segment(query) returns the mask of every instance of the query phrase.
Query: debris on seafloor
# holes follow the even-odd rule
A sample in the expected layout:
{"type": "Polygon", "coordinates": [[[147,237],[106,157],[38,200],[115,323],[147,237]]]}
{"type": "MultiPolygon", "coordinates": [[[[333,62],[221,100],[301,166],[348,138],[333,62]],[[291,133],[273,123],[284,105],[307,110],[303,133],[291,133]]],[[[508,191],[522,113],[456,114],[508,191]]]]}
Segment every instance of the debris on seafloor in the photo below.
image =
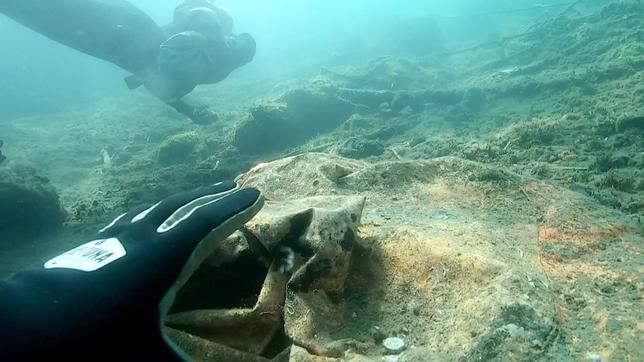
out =
{"type": "Polygon", "coordinates": [[[405,342],[402,338],[396,337],[389,337],[385,339],[384,339],[382,343],[382,344],[389,354],[390,353],[394,353],[394,354],[402,352],[406,347],[406,343],[405,342]]]}
{"type": "Polygon", "coordinates": [[[289,349],[291,343],[325,354],[339,356],[353,343],[335,342],[321,344],[310,335],[314,326],[302,319],[312,317],[316,308],[323,307],[331,310],[331,300],[320,303],[319,295],[342,292],[348,273],[353,246],[365,199],[358,196],[329,196],[270,203],[241,231],[224,240],[221,246],[195,274],[179,294],[175,304],[166,319],[166,332],[183,350],[196,359],[259,361],[278,358],[289,349]],[[212,285],[219,285],[227,290],[226,296],[211,296],[212,285]],[[283,268],[286,262],[291,268],[283,268]],[[257,281],[264,275],[263,281],[257,281]]]}
{"type": "MultiPolygon", "coordinates": [[[[561,302],[550,297],[552,288],[567,288],[564,266],[582,259],[602,271],[604,267],[580,249],[566,261],[561,251],[552,258],[549,252],[553,247],[570,252],[573,245],[560,239],[578,242],[593,234],[596,243],[630,248],[640,239],[605,210],[573,192],[488,165],[453,157],[411,161],[364,162],[321,153],[307,153],[263,164],[244,176],[244,185],[260,188],[271,202],[247,226],[247,231],[224,243],[225,255],[238,255],[241,265],[238,274],[250,275],[252,255],[275,255],[284,245],[294,251],[294,266],[285,287],[275,294],[285,298],[260,311],[278,310],[280,317],[273,326],[282,324],[258,358],[263,361],[289,357],[291,361],[342,361],[353,355],[366,361],[491,360],[512,355],[528,360],[557,357],[570,322],[560,318],[556,305],[561,302]],[[366,196],[366,208],[360,212],[348,212],[350,204],[361,205],[366,196]],[[401,341],[386,338],[401,337],[405,347],[400,350],[401,341]],[[579,208],[592,210],[585,214],[576,213],[579,208]]],[[[183,341],[207,338],[220,347],[232,330],[248,331],[217,322],[205,329],[182,325],[183,341]]],[[[209,262],[220,267],[213,274],[236,269],[221,258],[209,262]]],[[[259,312],[251,319],[258,331],[270,314],[259,312]]],[[[263,295],[262,281],[268,268],[258,270],[257,290],[263,295]]],[[[250,296],[242,309],[256,309],[259,302],[250,296]]],[[[184,316],[199,308],[203,314],[203,306],[185,305],[184,316]]],[[[575,283],[593,283],[579,274],[575,283]]],[[[239,279],[236,286],[253,284],[239,279]]],[[[622,256],[621,266],[630,263],[622,256]]],[[[212,281],[205,290],[212,290],[212,281]]],[[[230,284],[221,286],[230,291],[230,284]]]]}
{"type": "Polygon", "coordinates": [[[112,156],[106,148],[103,148],[101,151],[102,166],[104,170],[111,169],[113,164],[112,160],[114,160],[112,156]]]}

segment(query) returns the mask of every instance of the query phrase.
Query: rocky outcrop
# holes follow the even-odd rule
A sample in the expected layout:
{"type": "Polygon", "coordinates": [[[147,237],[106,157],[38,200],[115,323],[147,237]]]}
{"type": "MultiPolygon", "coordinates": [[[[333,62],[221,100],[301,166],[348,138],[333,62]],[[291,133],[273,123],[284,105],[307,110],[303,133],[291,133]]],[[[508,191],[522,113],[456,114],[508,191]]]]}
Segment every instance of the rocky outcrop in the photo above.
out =
{"type": "Polygon", "coordinates": [[[0,246],[5,246],[35,238],[46,232],[54,230],[60,227],[65,219],[66,214],[61,206],[58,194],[47,178],[40,176],[35,169],[27,167],[18,167],[14,167],[4,170],[0,174],[0,246]]]}
{"type": "Polygon", "coordinates": [[[331,131],[343,122],[353,113],[355,105],[337,95],[337,88],[311,87],[291,90],[275,101],[267,102],[254,107],[246,119],[240,124],[235,133],[233,143],[242,154],[256,154],[281,151],[289,147],[298,145],[319,134],[331,131]]]}
{"type": "MultiPolygon", "coordinates": [[[[381,361],[387,354],[398,353],[397,361],[448,360],[452,361],[541,360],[567,360],[562,355],[580,357],[597,347],[593,341],[620,338],[629,349],[637,343],[637,313],[616,306],[636,300],[638,291],[629,280],[637,273],[637,248],[643,240],[620,216],[577,193],[485,164],[452,157],[424,160],[369,163],[321,153],[308,153],[258,165],[239,178],[240,183],[260,188],[270,202],[246,227],[245,231],[228,239],[206,267],[220,270],[201,275],[220,275],[241,268],[238,276],[231,274],[217,283],[204,283],[200,298],[188,297],[180,312],[168,319],[171,327],[184,331],[173,336],[195,356],[220,355],[231,361],[234,353],[243,353],[245,360],[267,361],[282,350],[294,361],[381,361]],[[239,299],[205,305],[194,301],[223,298],[212,285],[228,291],[255,283],[257,291],[243,293],[239,299]],[[260,268],[253,283],[251,261],[258,256],[273,257],[272,269],[260,268]],[[585,323],[597,315],[610,315],[607,328],[595,328],[585,323]],[[388,336],[404,341],[406,349],[382,347],[388,336]],[[583,336],[575,350],[568,350],[570,335],[583,336]],[[289,260],[291,268],[277,270],[275,260],[289,260]],[[566,315],[574,312],[577,318],[567,320],[566,315]],[[623,254],[623,249],[635,251],[630,255],[623,254]],[[231,256],[240,262],[226,262],[231,256]],[[609,262],[619,254],[619,262],[609,262]]],[[[620,356],[628,353],[617,349],[610,354],[620,356]]]]}

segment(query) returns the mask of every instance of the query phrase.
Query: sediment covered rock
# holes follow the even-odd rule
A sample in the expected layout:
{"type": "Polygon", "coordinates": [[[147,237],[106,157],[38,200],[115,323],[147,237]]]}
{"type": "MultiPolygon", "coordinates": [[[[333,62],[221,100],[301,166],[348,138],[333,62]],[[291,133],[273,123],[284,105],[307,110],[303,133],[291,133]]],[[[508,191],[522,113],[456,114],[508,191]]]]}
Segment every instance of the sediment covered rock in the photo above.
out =
{"type": "Polygon", "coordinates": [[[4,246],[34,238],[44,233],[60,227],[65,219],[66,214],[61,206],[58,194],[47,178],[40,176],[35,169],[24,167],[14,167],[0,172],[0,246],[4,246]]]}
{"type": "Polygon", "coordinates": [[[261,104],[251,109],[249,116],[236,130],[233,143],[242,154],[254,154],[279,151],[302,143],[315,135],[331,131],[347,119],[354,111],[355,105],[337,95],[337,90],[333,88],[312,88],[295,89],[285,93],[279,100],[261,104]]]}

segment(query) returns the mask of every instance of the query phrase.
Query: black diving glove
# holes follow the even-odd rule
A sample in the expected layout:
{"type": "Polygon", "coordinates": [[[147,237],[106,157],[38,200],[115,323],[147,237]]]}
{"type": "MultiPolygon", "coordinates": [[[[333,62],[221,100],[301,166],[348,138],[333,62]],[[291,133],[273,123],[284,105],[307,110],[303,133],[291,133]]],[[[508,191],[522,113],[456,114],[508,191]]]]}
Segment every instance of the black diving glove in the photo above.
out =
{"type": "Polygon", "coordinates": [[[0,361],[37,360],[142,360],[159,361],[188,359],[161,331],[165,316],[173,301],[177,291],[187,280],[189,276],[218,243],[253,217],[262,207],[263,199],[259,191],[252,188],[240,188],[235,182],[224,182],[170,197],[150,207],[140,207],[120,216],[98,233],[92,241],[83,244],[48,261],[40,268],[21,272],[0,285],[0,361]]]}

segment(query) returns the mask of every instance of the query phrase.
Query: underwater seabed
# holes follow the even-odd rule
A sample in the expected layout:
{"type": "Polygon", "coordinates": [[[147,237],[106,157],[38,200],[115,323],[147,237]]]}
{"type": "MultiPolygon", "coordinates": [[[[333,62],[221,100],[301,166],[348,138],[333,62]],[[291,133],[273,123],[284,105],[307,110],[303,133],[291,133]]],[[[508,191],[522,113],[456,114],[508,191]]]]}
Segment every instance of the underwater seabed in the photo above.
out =
{"type": "Polygon", "coordinates": [[[558,17],[533,26],[525,33],[464,51],[425,57],[379,57],[362,64],[324,68],[309,80],[272,88],[229,80],[215,87],[200,88],[194,95],[219,110],[219,123],[198,127],[139,91],[127,99],[107,99],[94,107],[0,123],[3,160],[0,165],[0,226],[15,233],[1,241],[0,271],[4,276],[73,246],[125,210],[142,203],[154,202],[172,193],[243,174],[239,181],[262,189],[268,200],[264,209],[247,226],[246,232],[233,234],[183,289],[168,319],[167,333],[198,360],[217,355],[220,360],[365,361],[504,361],[508,360],[563,361],[635,361],[643,359],[642,261],[644,198],[644,49],[641,40],[644,5],[633,1],[612,4],[596,12],[582,13],[571,8],[558,17]],[[287,241],[297,243],[294,270],[279,274],[250,250],[248,238],[274,249],[287,241]],[[30,218],[16,216],[16,192],[30,199],[30,218]],[[216,283],[233,291],[229,298],[211,294],[201,286],[216,283]]]}

